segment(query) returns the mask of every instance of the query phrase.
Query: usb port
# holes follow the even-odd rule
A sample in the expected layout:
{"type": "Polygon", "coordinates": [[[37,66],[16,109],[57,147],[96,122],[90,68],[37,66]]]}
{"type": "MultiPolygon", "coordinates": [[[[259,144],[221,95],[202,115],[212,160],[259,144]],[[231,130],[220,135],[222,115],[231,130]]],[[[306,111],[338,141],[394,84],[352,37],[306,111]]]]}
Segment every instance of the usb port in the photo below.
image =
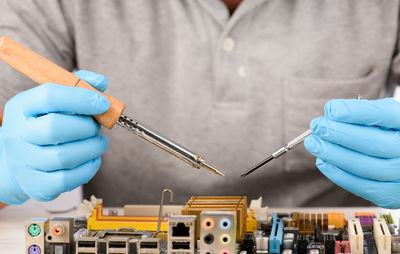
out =
{"type": "Polygon", "coordinates": [[[172,242],[172,249],[190,249],[190,242],[172,242]]]}
{"type": "Polygon", "coordinates": [[[96,244],[95,245],[95,241],[78,241],[78,247],[89,248],[94,248],[96,244]]]}
{"type": "Polygon", "coordinates": [[[114,241],[110,241],[108,244],[109,248],[126,248],[126,242],[114,241]]]}
{"type": "Polygon", "coordinates": [[[157,249],[158,247],[158,242],[143,242],[143,240],[140,244],[140,248],[145,249],[157,249]]]}

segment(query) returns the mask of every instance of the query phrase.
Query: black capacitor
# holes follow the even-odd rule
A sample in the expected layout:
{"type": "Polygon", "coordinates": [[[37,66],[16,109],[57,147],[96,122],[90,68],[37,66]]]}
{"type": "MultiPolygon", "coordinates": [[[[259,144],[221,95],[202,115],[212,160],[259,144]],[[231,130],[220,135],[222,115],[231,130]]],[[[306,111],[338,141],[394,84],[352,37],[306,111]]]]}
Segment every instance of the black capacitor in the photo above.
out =
{"type": "Polygon", "coordinates": [[[324,237],[325,253],[328,254],[335,254],[335,236],[331,234],[325,234],[324,237]]]}
{"type": "Polygon", "coordinates": [[[307,254],[307,250],[308,242],[307,235],[303,234],[299,234],[297,238],[297,254],[307,254]]]}
{"type": "Polygon", "coordinates": [[[256,241],[255,236],[251,233],[246,233],[243,238],[242,243],[241,250],[247,252],[247,254],[252,254],[256,253],[256,241]]]}
{"type": "Polygon", "coordinates": [[[319,226],[317,225],[314,230],[314,238],[315,242],[324,243],[324,235],[323,235],[321,230],[319,226]]]}

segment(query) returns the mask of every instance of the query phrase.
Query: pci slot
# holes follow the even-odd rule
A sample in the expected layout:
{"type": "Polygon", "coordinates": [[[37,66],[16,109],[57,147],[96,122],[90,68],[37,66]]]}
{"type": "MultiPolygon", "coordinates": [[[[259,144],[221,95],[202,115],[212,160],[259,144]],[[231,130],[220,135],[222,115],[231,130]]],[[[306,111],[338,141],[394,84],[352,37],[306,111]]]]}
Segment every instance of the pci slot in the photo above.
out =
{"type": "Polygon", "coordinates": [[[363,254],[364,236],[360,222],[359,218],[355,218],[348,221],[348,233],[350,245],[350,249],[352,254],[363,254]]]}
{"type": "Polygon", "coordinates": [[[391,252],[391,235],[387,225],[384,219],[380,218],[374,218],[374,227],[373,225],[374,238],[377,250],[379,254],[390,254],[391,252]]]}
{"type": "Polygon", "coordinates": [[[283,224],[281,220],[278,217],[276,213],[274,213],[273,215],[272,213],[273,223],[272,228],[270,236],[270,253],[280,253],[280,248],[282,243],[283,235],[283,224]]]}

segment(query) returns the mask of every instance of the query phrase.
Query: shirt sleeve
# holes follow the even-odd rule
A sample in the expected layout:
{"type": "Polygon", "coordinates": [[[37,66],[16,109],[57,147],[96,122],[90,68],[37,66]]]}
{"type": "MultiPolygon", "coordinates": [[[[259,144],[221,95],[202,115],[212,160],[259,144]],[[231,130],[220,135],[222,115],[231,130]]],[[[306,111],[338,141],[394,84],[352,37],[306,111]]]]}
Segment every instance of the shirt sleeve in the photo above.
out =
{"type": "Polygon", "coordinates": [[[399,18],[398,25],[399,27],[397,33],[397,40],[394,49],[389,78],[387,83],[387,87],[385,96],[393,96],[394,93],[398,94],[400,90],[400,38],[400,20],[399,18]]]}
{"type": "MultiPolygon", "coordinates": [[[[0,36],[7,36],[68,70],[73,70],[75,65],[74,54],[73,29],[68,10],[70,7],[60,0],[0,0],[0,36]]],[[[5,103],[12,97],[18,93],[38,85],[0,60],[0,108],[4,108],[5,103]]]]}

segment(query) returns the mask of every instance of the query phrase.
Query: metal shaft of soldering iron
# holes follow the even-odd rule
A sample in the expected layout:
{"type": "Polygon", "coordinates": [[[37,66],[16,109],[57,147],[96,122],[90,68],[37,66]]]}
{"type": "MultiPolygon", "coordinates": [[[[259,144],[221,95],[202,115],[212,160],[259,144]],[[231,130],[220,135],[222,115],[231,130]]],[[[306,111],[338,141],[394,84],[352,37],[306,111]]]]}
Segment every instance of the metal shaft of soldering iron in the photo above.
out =
{"type": "Polygon", "coordinates": [[[201,156],[195,153],[172,141],[134,119],[126,116],[122,114],[117,121],[117,125],[121,126],[131,131],[138,136],[144,139],[162,149],[166,151],[196,168],[200,168],[203,167],[211,172],[219,175],[224,176],[224,174],[213,167],[207,164],[201,156]]]}
{"type": "Polygon", "coordinates": [[[287,143],[286,145],[277,150],[268,157],[262,161],[253,166],[247,170],[241,176],[241,177],[245,177],[261,167],[272,160],[277,158],[298,145],[299,144],[303,142],[306,137],[312,134],[311,128],[305,132],[295,138],[287,143]]]}
{"type": "Polygon", "coordinates": [[[109,109],[105,112],[101,114],[92,117],[102,125],[110,129],[116,124],[128,129],[144,139],[175,156],[196,168],[204,168],[218,175],[224,175],[220,171],[205,163],[204,159],[199,155],[170,140],[140,123],[136,120],[122,114],[125,108],[124,103],[114,98],[101,93],[92,86],[79,78],[72,73],[66,70],[47,59],[26,48],[18,43],[5,36],[0,39],[0,59],[27,76],[39,84],[51,83],[88,89],[98,92],[107,98],[110,103],[109,109]]]}

